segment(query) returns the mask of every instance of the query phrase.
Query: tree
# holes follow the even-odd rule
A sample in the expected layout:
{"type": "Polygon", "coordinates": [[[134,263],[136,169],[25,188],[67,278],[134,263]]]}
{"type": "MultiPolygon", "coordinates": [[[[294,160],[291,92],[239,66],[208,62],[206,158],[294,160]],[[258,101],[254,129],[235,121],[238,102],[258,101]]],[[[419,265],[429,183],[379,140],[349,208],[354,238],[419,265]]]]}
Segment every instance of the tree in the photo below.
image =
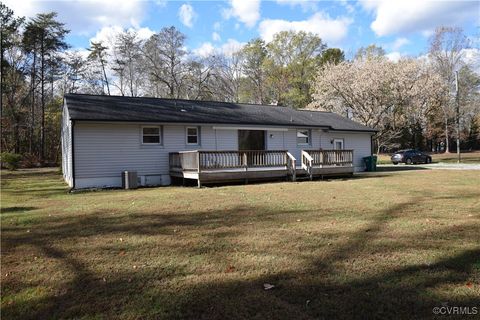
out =
{"type": "Polygon", "coordinates": [[[187,69],[185,58],[187,54],[185,47],[186,36],[172,26],[167,28],[163,28],[160,32],[151,36],[145,44],[143,51],[151,78],[152,82],[156,84],[156,96],[161,96],[163,91],[162,86],[166,87],[166,93],[169,98],[180,98],[183,87],[187,69]]]}
{"type": "Polygon", "coordinates": [[[63,71],[64,75],[63,80],[63,95],[66,93],[74,93],[78,92],[80,88],[80,84],[83,79],[87,66],[87,60],[78,52],[74,51],[72,52],[67,52],[64,59],[64,67],[63,71]]]}
{"type": "Polygon", "coordinates": [[[2,68],[3,87],[1,91],[3,107],[2,110],[2,121],[1,125],[2,133],[2,141],[1,146],[2,150],[14,150],[15,153],[20,153],[21,149],[21,134],[22,128],[24,128],[28,118],[28,110],[26,107],[30,92],[26,76],[29,66],[31,62],[26,54],[21,48],[21,35],[18,28],[9,35],[8,46],[3,47],[4,51],[3,55],[2,68]]]}
{"type": "Polygon", "coordinates": [[[267,44],[268,56],[266,65],[271,86],[279,105],[285,105],[297,108],[304,108],[311,100],[310,85],[312,81],[321,56],[326,46],[318,36],[312,33],[289,31],[283,31],[274,35],[273,40],[267,44]]]}
{"type": "Polygon", "coordinates": [[[60,51],[67,49],[68,45],[64,39],[69,30],[65,29],[63,23],[56,21],[56,12],[51,12],[44,14],[39,14],[27,23],[24,34],[24,43],[27,51],[31,51],[34,56],[33,75],[33,82],[35,82],[36,55],[39,54],[40,62],[40,77],[41,103],[41,119],[40,142],[40,159],[44,160],[45,150],[45,85],[49,68],[53,68],[56,61],[56,54],[60,51]]]}
{"type": "Polygon", "coordinates": [[[456,111],[454,94],[455,80],[455,71],[458,71],[463,63],[462,59],[464,50],[469,47],[469,42],[462,29],[455,27],[438,27],[430,40],[430,47],[429,56],[438,73],[442,76],[451,93],[451,97],[443,106],[445,137],[446,148],[445,152],[449,153],[449,126],[450,120],[453,114],[457,119],[461,115],[456,111]]]}
{"type": "Polygon", "coordinates": [[[385,56],[385,50],[381,47],[374,45],[376,44],[372,44],[366,47],[360,47],[357,51],[355,55],[355,60],[368,60],[374,58],[381,57],[385,56]]]}
{"type": "Polygon", "coordinates": [[[108,62],[108,47],[104,46],[101,42],[92,42],[90,48],[88,49],[90,52],[88,59],[92,62],[98,62],[100,67],[102,76],[102,89],[106,85],[108,95],[110,95],[110,91],[109,82],[106,71],[106,67],[108,62]]]}
{"type": "Polygon", "coordinates": [[[217,90],[216,91],[216,95],[220,101],[236,102],[240,102],[241,86],[243,74],[242,55],[239,50],[228,55],[223,55],[217,56],[218,62],[216,65],[215,80],[217,90]]]}
{"type": "Polygon", "coordinates": [[[266,76],[264,66],[265,60],[267,56],[267,51],[265,43],[262,39],[256,38],[247,43],[243,48],[241,52],[242,62],[242,69],[247,81],[248,98],[249,102],[263,104],[267,102],[265,84],[266,76]]]}
{"type": "Polygon", "coordinates": [[[12,47],[18,35],[18,30],[20,26],[24,23],[24,18],[14,17],[14,12],[2,3],[0,3],[0,92],[1,90],[0,99],[0,118],[3,113],[3,95],[7,89],[4,84],[6,82],[4,81],[6,70],[8,63],[5,59],[5,51],[12,47]]]}
{"type": "Polygon", "coordinates": [[[326,63],[330,63],[337,64],[344,61],[345,59],[344,53],[341,49],[335,48],[327,48],[322,54],[319,60],[319,65],[325,65],[326,63]]]}
{"type": "Polygon", "coordinates": [[[128,30],[120,33],[116,36],[114,50],[114,59],[112,68],[116,73],[121,85],[118,86],[123,96],[128,89],[130,97],[138,96],[139,90],[143,83],[144,79],[144,61],[142,58],[142,54],[141,50],[142,42],[138,37],[138,33],[133,30],[128,30]]]}
{"type": "Polygon", "coordinates": [[[413,128],[421,123],[425,123],[426,116],[432,111],[444,95],[444,91],[440,78],[428,68],[413,60],[402,60],[397,63],[393,63],[385,58],[370,56],[367,60],[363,59],[350,62],[343,62],[338,64],[328,63],[320,69],[315,82],[314,100],[310,107],[336,112],[345,115],[351,114],[353,119],[373,128],[380,129],[376,135],[377,147],[377,152],[383,147],[395,147],[405,125],[409,125],[413,128]]]}

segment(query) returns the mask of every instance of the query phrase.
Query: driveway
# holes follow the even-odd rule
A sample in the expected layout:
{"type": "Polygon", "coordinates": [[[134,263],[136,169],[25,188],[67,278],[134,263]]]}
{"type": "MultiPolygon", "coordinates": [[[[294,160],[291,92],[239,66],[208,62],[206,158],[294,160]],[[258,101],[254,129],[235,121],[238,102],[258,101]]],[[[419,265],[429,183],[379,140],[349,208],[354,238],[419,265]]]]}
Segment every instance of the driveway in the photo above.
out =
{"type": "Polygon", "coordinates": [[[390,170],[394,171],[422,169],[427,169],[450,170],[480,170],[480,163],[450,163],[441,162],[437,163],[426,164],[408,165],[403,164],[393,165],[389,164],[381,165],[377,165],[378,168],[380,168],[380,171],[390,171],[390,170]]]}

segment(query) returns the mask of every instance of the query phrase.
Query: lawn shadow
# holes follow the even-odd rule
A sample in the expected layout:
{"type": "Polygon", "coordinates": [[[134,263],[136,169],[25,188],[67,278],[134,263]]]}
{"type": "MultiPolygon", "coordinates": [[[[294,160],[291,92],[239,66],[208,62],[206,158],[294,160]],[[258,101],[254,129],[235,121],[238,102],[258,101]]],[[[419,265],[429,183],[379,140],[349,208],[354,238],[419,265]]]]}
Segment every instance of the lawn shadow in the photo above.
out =
{"type": "Polygon", "coordinates": [[[377,166],[377,172],[396,172],[405,171],[424,170],[432,170],[427,167],[424,167],[420,165],[379,165],[381,166],[377,166]]]}
{"type": "Polygon", "coordinates": [[[39,208],[27,206],[14,206],[12,207],[0,208],[0,214],[16,213],[25,212],[26,212],[38,209],[39,208]]]}
{"type": "MultiPolygon", "coordinates": [[[[480,249],[464,251],[431,264],[408,265],[372,275],[357,277],[344,282],[332,281],[327,275],[344,271],[338,265],[369,254],[369,245],[386,226],[406,210],[419,203],[420,197],[409,202],[395,205],[374,216],[370,223],[349,236],[345,243],[331,247],[325,258],[310,258],[304,270],[277,272],[273,270],[267,274],[253,278],[228,274],[219,280],[206,280],[192,285],[173,288],[161,284],[170,277],[161,270],[147,267],[129,272],[116,272],[103,278],[92,271],[92,267],[77,259],[74,253],[67,253],[51,245],[50,240],[99,235],[105,236],[110,233],[151,234],[165,233],[172,234],[172,228],[191,226],[205,228],[205,232],[226,240],[236,235],[226,232],[215,232],[216,226],[240,225],[252,221],[252,218],[273,219],[293,211],[265,212],[258,217],[259,208],[244,206],[225,211],[201,212],[180,215],[176,213],[157,215],[139,214],[131,221],[112,218],[104,219],[88,217],[79,218],[73,223],[46,229],[21,239],[23,244],[28,243],[38,248],[47,257],[59,261],[74,273],[74,278],[60,291],[35,300],[25,300],[14,307],[7,305],[3,308],[3,317],[8,318],[18,310],[29,310],[21,316],[26,319],[78,317],[83,318],[107,317],[111,318],[172,319],[368,319],[394,318],[433,318],[432,308],[441,304],[439,298],[426,293],[429,288],[466,282],[480,263],[480,249]],[[275,284],[275,288],[267,291],[262,288],[265,283],[275,284]]],[[[473,306],[480,301],[466,297],[448,303],[454,305],[473,306]]],[[[184,249],[190,255],[206,254],[193,246],[184,249]]],[[[452,231],[447,228],[439,231],[439,235],[452,231]]],[[[436,236],[429,234],[430,239],[436,236]]]]}

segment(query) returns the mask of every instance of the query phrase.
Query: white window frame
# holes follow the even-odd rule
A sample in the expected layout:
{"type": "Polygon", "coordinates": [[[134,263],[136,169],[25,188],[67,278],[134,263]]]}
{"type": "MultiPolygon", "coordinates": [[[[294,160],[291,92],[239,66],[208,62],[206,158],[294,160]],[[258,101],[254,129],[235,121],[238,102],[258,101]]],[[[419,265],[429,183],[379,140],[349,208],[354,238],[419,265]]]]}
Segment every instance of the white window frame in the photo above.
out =
{"type": "Polygon", "coordinates": [[[311,144],[312,137],[311,130],[309,129],[296,129],[296,139],[297,145],[302,146],[310,146],[311,144]],[[299,143],[298,140],[298,132],[300,131],[306,131],[308,132],[307,136],[308,138],[308,142],[306,143],[299,143]]]}
{"type": "Polygon", "coordinates": [[[333,146],[334,150],[344,150],[344,139],[340,138],[335,138],[333,141],[333,146]],[[341,142],[341,149],[336,149],[336,146],[337,142],[341,142]]]}
{"type": "MultiPolygon", "coordinates": [[[[162,126],[144,125],[146,126],[141,126],[141,137],[140,137],[142,146],[143,145],[163,145],[163,139],[162,130],[162,126]],[[159,135],[158,133],[159,138],[159,142],[158,143],[154,142],[144,142],[144,128],[154,128],[159,130],[159,135]]],[[[157,135],[150,134],[145,135],[148,136],[155,136],[157,135]]]]}
{"type": "MultiPolygon", "coordinates": [[[[191,145],[196,146],[200,145],[200,127],[196,126],[189,126],[185,128],[185,139],[186,145],[191,145]],[[188,136],[189,138],[188,130],[190,129],[195,129],[197,134],[196,133],[197,141],[196,143],[189,143],[188,140],[188,136]]],[[[193,136],[194,135],[189,135],[191,136],[193,136]]]]}

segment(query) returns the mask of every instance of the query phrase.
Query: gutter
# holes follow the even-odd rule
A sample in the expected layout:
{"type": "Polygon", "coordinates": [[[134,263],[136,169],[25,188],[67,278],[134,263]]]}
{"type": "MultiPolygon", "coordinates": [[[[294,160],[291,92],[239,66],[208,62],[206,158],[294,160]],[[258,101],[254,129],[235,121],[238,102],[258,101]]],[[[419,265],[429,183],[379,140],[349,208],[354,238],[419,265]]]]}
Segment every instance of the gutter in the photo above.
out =
{"type": "Polygon", "coordinates": [[[330,126],[314,125],[307,125],[291,123],[287,124],[270,124],[264,123],[260,124],[250,123],[208,123],[192,121],[193,122],[185,121],[165,121],[157,120],[159,121],[145,120],[115,120],[89,119],[85,119],[79,118],[74,120],[77,121],[99,123],[154,123],[180,125],[192,125],[192,124],[208,126],[238,126],[267,126],[264,130],[274,130],[279,127],[294,128],[306,128],[326,130],[332,131],[355,132],[362,132],[375,134],[379,130],[370,128],[366,129],[335,129],[330,126]],[[268,126],[272,126],[272,129],[268,128],[268,126]]]}

